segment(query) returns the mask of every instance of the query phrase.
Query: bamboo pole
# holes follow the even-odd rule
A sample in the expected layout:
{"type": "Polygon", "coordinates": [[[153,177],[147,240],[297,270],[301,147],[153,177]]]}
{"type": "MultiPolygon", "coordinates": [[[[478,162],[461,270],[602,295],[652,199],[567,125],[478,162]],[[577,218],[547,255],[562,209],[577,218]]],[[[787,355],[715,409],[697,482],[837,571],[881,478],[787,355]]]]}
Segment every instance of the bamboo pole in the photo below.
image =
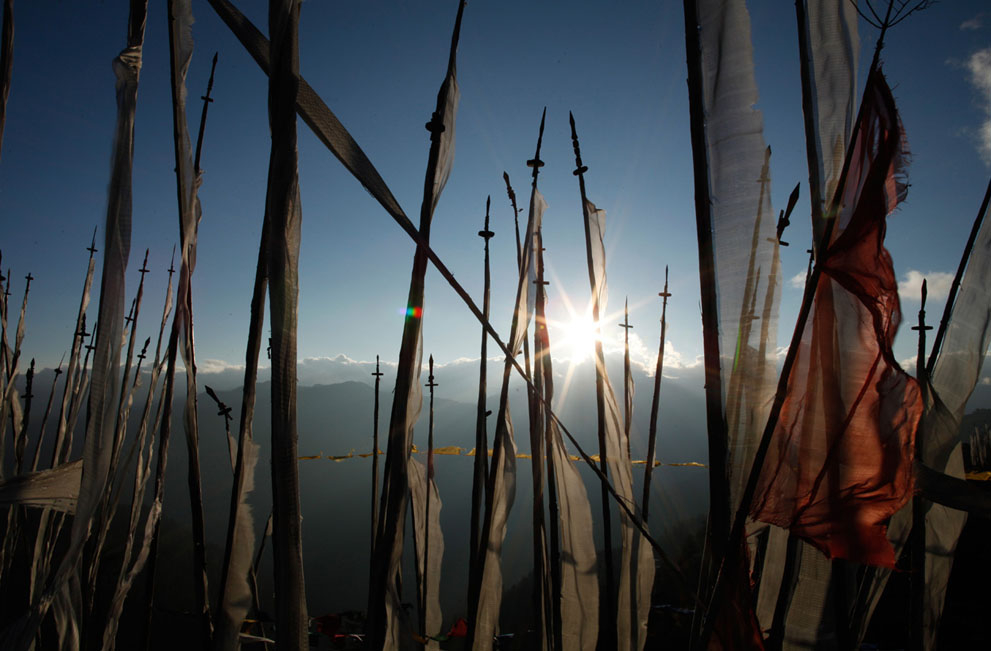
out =
{"type": "Polygon", "coordinates": [[[379,399],[381,376],[379,355],[376,355],[376,365],[375,372],[371,374],[375,379],[374,392],[373,425],[372,468],[371,514],[370,548],[374,551],[378,514],[378,477],[379,465],[378,461],[379,447],[379,399]]]}
{"type": "Polygon", "coordinates": [[[270,219],[269,238],[269,296],[272,330],[272,437],[273,537],[275,581],[275,631],[277,646],[281,648],[306,648],[308,622],[305,595],[297,453],[296,372],[296,349],[298,286],[298,264],[301,218],[298,176],[298,160],[295,103],[299,85],[298,33],[300,5],[294,0],[269,0],[269,29],[271,36],[272,73],[269,85],[269,106],[272,140],[266,209],[270,219]]]}
{"type": "MultiPolygon", "coordinates": [[[[478,558],[479,572],[479,583],[470,587],[468,611],[471,617],[468,636],[477,646],[480,642],[476,634],[480,607],[487,605],[479,600],[488,555],[487,549],[491,536],[493,516],[496,505],[495,498],[496,488],[503,479],[500,475],[504,468],[507,454],[512,454],[512,450],[507,452],[506,442],[512,440],[508,425],[509,401],[509,382],[513,367],[518,369],[530,385],[530,373],[522,370],[515,358],[518,353],[518,340],[519,329],[528,327],[526,323],[521,323],[519,306],[527,280],[521,267],[518,281],[510,332],[510,344],[514,349],[501,345],[506,354],[503,371],[498,411],[498,418],[490,463],[489,483],[486,492],[485,516],[483,521],[478,558]]],[[[527,161],[527,165],[532,168],[531,207],[527,229],[528,236],[533,226],[538,177],[541,168],[544,164],[540,157],[546,114],[546,107],[542,114],[534,158],[527,161]]],[[[519,259],[524,265],[532,251],[533,242],[528,240],[521,252],[519,259]]],[[[486,646],[491,642],[484,640],[486,646]]]]}
{"type": "MultiPolygon", "coordinates": [[[[600,643],[607,649],[615,648],[617,631],[616,627],[615,582],[614,578],[611,516],[607,489],[604,484],[601,488],[601,495],[603,518],[603,537],[605,573],[605,589],[600,595],[600,643]]],[[[573,115],[569,112],[572,142],[575,156],[576,168],[573,173],[578,178],[581,199],[586,248],[587,266],[591,292],[592,315],[596,331],[599,332],[599,304],[594,267],[588,208],[584,176],[588,168],[582,164],[580,148],[573,115]]],[[[603,476],[608,479],[607,454],[605,431],[604,379],[605,363],[601,339],[595,339],[596,377],[595,381],[597,414],[597,433],[600,459],[599,466],[603,476]]]]}
{"type": "Polygon", "coordinates": [[[425,386],[429,388],[429,408],[428,441],[425,489],[426,487],[424,523],[423,577],[419,587],[420,597],[420,625],[419,629],[424,636],[430,635],[435,632],[427,630],[426,621],[426,615],[428,595],[428,577],[430,570],[430,529],[432,482],[434,474],[433,460],[434,410],[434,388],[439,385],[435,382],[433,356],[430,354],[428,381],[425,386]]]}
{"type": "MultiPolygon", "coordinates": [[[[142,541],[137,556],[133,556],[134,543],[150,475],[154,445],[154,433],[158,429],[164,406],[164,391],[159,397],[154,420],[149,427],[149,421],[160,374],[163,369],[162,356],[162,343],[172,304],[172,276],[174,272],[174,264],[170,264],[167,286],[148,390],[135,442],[138,453],[128,526],[128,535],[115,582],[114,597],[103,633],[105,651],[113,651],[119,617],[125,599],[136,577],[147,564],[153,564],[155,559],[153,551],[157,544],[158,517],[155,513],[154,505],[160,505],[164,489],[164,463],[161,449],[152,508],[149,512],[144,525],[145,537],[142,541]],[[145,451],[145,440],[149,431],[148,446],[145,451]]],[[[146,587],[145,600],[148,609],[143,622],[145,639],[149,636],[151,621],[152,587],[146,587]]],[[[153,568],[147,573],[149,586],[153,585],[154,573],[153,568]]]]}
{"type": "Polygon", "coordinates": [[[550,625],[548,650],[553,651],[564,651],[563,641],[561,599],[562,583],[560,541],[560,518],[556,480],[556,469],[551,451],[552,419],[549,407],[553,394],[553,375],[551,364],[549,336],[545,311],[547,281],[544,276],[542,231],[537,232],[539,244],[535,249],[536,279],[534,348],[535,352],[534,385],[536,395],[544,401],[540,404],[543,417],[544,446],[546,452],[549,528],[549,541],[550,596],[549,601],[550,614],[548,618],[550,625]]]}
{"type": "Polygon", "coordinates": [[[13,0],[4,0],[3,15],[2,37],[0,37],[0,150],[2,145],[6,114],[6,108],[9,95],[12,72],[13,56],[14,23],[13,12],[13,0]]]}
{"type": "Polygon", "coordinates": [[[964,273],[966,269],[977,237],[982,227],[985,218],[989,211],[989,202],[991,202],[991,181],[990,179],[980,208],[974,222],[946,300],[943,314],[937,331],[926,367],[927,375],[931,375],[934,370],[946,332],[962,279],[964,273]]]}
{"type": "Polygon", "coordinates": [[[245,456],[248,447],[253,441],[253,421],[257,390],[257,374],[263,330],[268,276],[269,240],[270,220],[267,210],[264,215],[250,309],[249,323],[245,354],[245,366],[239,423],[238,448],[228,518],[228,524],[218,603],[219,620],[216,641],[221,642],[226,635],[226,627],[232,624],[225,620],[231,598],[229,586],[232,558],[235,549],[243,543],[238,525],[241,518],[246,516],[241,507],[248,477],[245,456]]]}
{"type": "Polygon", "coordinates": [[[624,434],[626,439],[627,455],[632,458],[630,438],[631,438],[632,414],[632,401],[633,397],[631,391],[632,379],[630,365],[629,340],[629,330],[634,327],[629,324],[628,313],[628,298],[627,296],[624,305],[624,322],[618,325],[624,329],[624,434]]]}
{"type": "MultiPolygon", "coordinates": [[[[186,122],[185,79],[192,48],[191,38],[187,33],[192,16],[189,0],[169,0],[167,6],[170,52],[170,67],[176,183],[180,236],[181,260],[176,312],[170,339],[170,375],[174,384],[174,360],[181,345],[186,378],[186,396],[183,421],[187,452],[187,484],[189,492],[193,543],[193,579],[196,615],[199,619],[200,635],[206,645],[210,644],[213,633],[206,565],[206,538],[199,450],[195,352],[193,335],[192,280],[196,257],[196,238],[199,215],[197,192],[198,180],[189,147],[189,136],[186,122]]],[[[171,414],[167,412],[165,418],[171,428],[171,414]]]]}
{"type": "Polygon", "coordinates": [[[384,479],[375,549],[372,557],[366,626],[370,648],[380,648],[386,643],[387,613],[386,601],[389,597],[390,584],[395,580],[396,566],[401,558],[404,522],[409,489],[407,466],[409,458],[409,397],[419,374],[419,356],[424,298],[424,280],[426,272],[431,224],[436,203],[435,184],[440,161],[442,133],[455,125],[445,124],[444,117],[454,81],[456,66],[456,53],[466,1],[460,0],[452,36],[446,76],[438,93],[436,107],[426,127],[430,134],[430,145],[424,181],[423,199],[421,204],[419,229],[414,229],[418,239],[411,272],[407,308],[397,368],[397,377],[390,420],[384,479]]]}
{"type": "MultiPolygon", "coordinates": [[[[483,507],[488,479],[488,450],[486,397],[487,387],[487,352],[488,334],[483,326],[481,338],[478,400],[476,418],[475,457],[474,455],[469,548],[469,586],[477,586],[480,578],[477,560],[481,551],[479,535],[479,520],[483,507]]],[[[489,229],[490,209],[490,195],[486,201],[486,211],[483,230],[478,231],[478,236],[484,239],[484,269],[483,314],[487,321],[489,317],[491,286],[489,241],[495,234],[489,229]]],[[[515,196],[514,199],[513,197],[515,215],[515,196]]]]}
{"type": "Polygon", "coordinates": [[[53,381],[39,431],[39,435],[32,461],[31,468],[31,472],[37,471],[41,448],[44,441],[44,436],[47,423],[53,408],[58,379],[64,372],[62,368],[64,361],[64,353],[55,371],[53,381]]]}
{"type": "Polygon", "coordinates": [[[218,59],[218,53],[215,52],[213,57],[205,95],[201,97],[203,103],[198,132],[193,165],[194,174],[198,176],[201,173],[200,162],[206,122],[209,105],[214,101],[211,97],[216,67],[218,59]]]}
{"type": "MultiPolygon", "coordinates": [[[[532,596],[534,611],[535,627],[541,647],[548,647],[551,643],[551,637],[553,624],[550,599],[550,578],[548,574],[547,541],[546,524],[544,516],[543,486],[544,450],[545,428],[543,421],[541,405],[535,398],[539,383],[540,374],[535,342],[535,354],[533,370],[534,386],[528,388],[530,411],[531,476],[533,489],[532,516],[533,583],[532,596]]],[[[541,244],[535,232],[532,248],[534,257],[540,252],[541,244]]],[[[529,291],[541,291],[543,280],[535,280],[536,287],[529,291]]],[[[525,344],[524,352],[528,351],[525,344]]]]}
{"type": "Polygon", "coordinates": [[[663,291],[658,294],[662,299],[661,331],[658,356],[655,367],[655,373],[648,439],[648,446],[644,474],[644,481],[641,513],[644,523],[648,521],[650,488],[655,456],[660,392],[663,368],[663,360],[666,336],[666,311],[668,299],[671,295],[668,290],[668,267],[665,266],[665,282],[663,291]]]}
{"type": "MultiPolygon", "coordinates": [[[[910,531],[909,544],[911,564],[909,634],[909,651],[922,651],[925,647],[924,637],[925,633],[924,620],[926,585],[926,514],[928,505],[921,494],[915,494],[912,500],[912,527],[910,531]]],[[[918,331],[918,347],[916,375],[920,388],[924,409],[928,412],[929,396],[929,376],[926,364],[926,331],[933,329],[925,323],[927,291],[927,281],[923,279],[921,290],[921,302],[918,314],[918,324],[911,329],[918,331]]],[[[919,462],[923,461],[924,442],[921,433],[923,428],[918,429],[915,439],[915,457],[919,462]]]]}
{"type": "Polygon", "coordinates": [[[699,261],[705,378],[706,415],[709,456],[709,524],[707,540],[708,560],[716,563],[725,556],[730,520],[730,501],[727,463],[728,457],[727,423],[723,411],[720,363],[718,309],[713,243],[708,148],[704,115],[704,89],[699,19],[696,0],[684,0],[684,6],[690,118],[694,176],[694,194],[699,261]]]}

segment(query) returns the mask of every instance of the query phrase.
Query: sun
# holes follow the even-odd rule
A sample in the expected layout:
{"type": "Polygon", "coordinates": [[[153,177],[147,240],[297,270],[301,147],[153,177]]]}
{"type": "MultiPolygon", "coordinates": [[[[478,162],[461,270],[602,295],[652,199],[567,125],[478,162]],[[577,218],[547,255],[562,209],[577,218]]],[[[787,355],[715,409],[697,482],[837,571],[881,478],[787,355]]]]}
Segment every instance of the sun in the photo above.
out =
{"type": "Polygon", "coordinates": [[[592,314],[573,314],[567,322],[556,323],[557,337],[552,342],[552,348],[556,349],[556,354],[569,360],[573,363],[579,363],[591,358],[594,353],[595,343],[601,340],[601,336],[591,315],[592,314]]]}

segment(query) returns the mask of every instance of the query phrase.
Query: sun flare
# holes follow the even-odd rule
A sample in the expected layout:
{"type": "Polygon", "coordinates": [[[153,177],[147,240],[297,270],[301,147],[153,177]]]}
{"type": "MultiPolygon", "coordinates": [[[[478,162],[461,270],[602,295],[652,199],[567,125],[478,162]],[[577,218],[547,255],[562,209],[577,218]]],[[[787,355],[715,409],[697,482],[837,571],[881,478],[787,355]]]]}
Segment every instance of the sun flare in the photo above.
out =
{"type": "Polygon", "coordinates": [[[595,341],[601,340],[601,336],[597,331],[595,323],[590,314],[575,314],[569,321],[558,324],[559,334],[559,339],[554,346],[560,351],[559,355],[574,363],[578,363],[591,358],[594,352],[595,341]]]}

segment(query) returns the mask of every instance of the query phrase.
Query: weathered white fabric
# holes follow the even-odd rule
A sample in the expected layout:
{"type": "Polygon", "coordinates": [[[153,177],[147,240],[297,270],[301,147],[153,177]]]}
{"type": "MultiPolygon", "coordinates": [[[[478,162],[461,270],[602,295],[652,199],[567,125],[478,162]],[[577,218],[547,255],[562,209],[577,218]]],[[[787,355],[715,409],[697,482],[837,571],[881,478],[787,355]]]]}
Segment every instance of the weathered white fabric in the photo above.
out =
{"type": "Polygon", "coordinates": [[[143,32],[112,61],[116,79],[117,113],[106,223],[98,324],[89,395],[89,417],[83,451],[83,467],[76,510],[67,550],[54,576],[49,579],[27,616],[6,631],[0,645],[15,649],[26,649],[33,641],[38,626],[54,600],[60,599],[67,583],[77,571],[83,547],[88,539],[93,519],[100,507],[107,483],[117,416],[117,398],[119,389],[120,343],[123,331],[125,275],[129,255],[132,211],[131,192],[131,175],[137,87],[142,61],[143,32]]]}
{"type": "MultiPolygon", "coordinates": [[[[818,203],[813,206],[813,215],[824,215],[836,189],[856,111],[856,73],[859,43],[856,6],[851,2],[836,2],[829,0],[803,0],[806,8],[809,62],[813,103],[811,107],[816,128],[811,135],[814,148],[810,170],[811,197],[818,203]]],[[[821,237],[822,221],[814,224],[816,239],[821,237]]]]}
{"type": "MultiPolygon", "coordinates": [[[[631,521],[625,511],[621,511],[621,557],[616,608],[618,649],[642,649],[646,636],[646,628],[654,570],[653,552],[631,521]]],[[[596,351],[596,372],[602,379],[605,436],[607,464],[610,479],[618,495],[631,509],[636,510],[636,499],[633,491],[632,468],[622,415],[604,363],[596,351]]],[[[604,240],[606,213],[586,199],[585,211],[588,222],[588,231],[592,265],[592,290],[598,303],[600,317],[605,313],[607,296],[606,263],[604,240]]]]}
{"type": "MultiPolygon", "coordinates": [[[[442,505],[436,484],[432,478],[428,479],[426,466],[414,457],[410,455],[408,472],[410,491],[410,502],[413,515],[413,528],[416,552],[417,576],[422,585],[418,586],[421,595],[425,590],[426,630],[418,632],[424,636],[435,636],[441,633],[442,613],[439,600],[441,569],[444,547],[444,542],[440,524],[440,513],[442,505]],[[429,523],[425,518],[428,498],[430,502],[430,510],[429,523]],[[427,540],[427,530],[429,530],[429,544],[427,540]],[[430,553],[424,554],[428,548],[430,553]]],[[[429,649],[439,649],[439,643],[431,639],[425,646],[429,649]]]]}
{"type": "MultiPolygon", "coordinates": [[[[502,594],[501,556],[509,513],[515,500],[516,482],[516,447],[508,401],[508,385],[513,358],[506,357],[498,417],[493,444],[483,536],[482,571],[474,627],[473,648],[479,651],[488,651],[492,648],[494,636],[497,630],[502,594]]],[[[532,191],[525,238],[509,341],[509,348],[517,354],[522,348],[531,314],[530,283],[535,233],[539,232],[543,214],[548,206],[535,186],[532,191]]]]}
{"type": "Polygon", "coordinates": [[[749,14],[744,3],[721,0],[704,0],[699,3],[707,141],[709,162],[713,239],[720,331],[720,354],[724,412],[727,419],[731,509],[735,512],[772,399],[776,380],[774,364],[756,358],[755,352],[763,348],[770,356],[776,352],[778,279],[770,277],[775,237],[775,222],[770,203],[770,179],[766,169],[767,150],[763,135],[762,114],[753,108],[759,99],[754,72],[749,14]],[[771,345],[762,348],[760,338],[764,330],[755,318],[766,318],[771,345]],[[762,315],[768,293],[773,297],[772,308],[762,315]]]}
{"type": "Polygon", "coordinates": [[[523,255],[526,262],[525,271],[522,277],[527,281],[522,284],[521,295],[517,305],[517,312],[515,318],[519,321],[519,325],[510,340],[510,347],[516,356],[520,354],[535,307],[535,301],[536,295],[534,283],[536,279],[536,272],[533,258],[534,254],[533,247],[534,235],[540,231],[543,215],[548,205],[539,190],[535,188],[531,194],[529,213],[523,255]]]}
{"type": "MultiPolygon", "coordinates": [[[[946,310],[947,328],[930,378],[931,390],[917,436],[922,440],[922,462],[931,468],[959,478],[964,478],[962,450],[958,432],[967,401],[976,386],[991,338],[991,226],[986,212],[979,216],[982,222],[955,300],[946,310]]],[[[928,505],[926,516],[926,587],[924,611],[925,645],[927,649],[934,646],[957,541],[966,521],[966,513],[933,503],[928,505]]],[[[892,517],[888,535],[897,552],[906,544],[912,527],[912,509],[910,503],[892,517]]],[[[860,624],[862,636],[890,575],[888,571],[879,571],[867,587],[868,602],[867,617],[860,624]]]]}
{"type": "Polygon", "coordinates": [[[587,651],[595,650],[598,632],[599,592],[596,555],[591,510],[584,484],[576,467],[566,450],[556,422],[550,418],[550,444],[548,454],[552,455],[555,470],[560,526],[561,615],[563,648],[587,651]]]}
{"type": "Polygon", "coordinates": [[[440,92],[443,102],[444,111],[443,116],[444,131],[441,137],[438,153],[438,165],[434,176],[432,202],[431,211],[435,209],[440,196],[446,184],[453,166],[455,146],[455,130],[457,110],[461,93],[453,69],[443,83],[440,92]]]}
{"type": "Polygon", "coordinates": [[[234,651],[240,647],[239,637],[243,622],[252,604],[253,593],[249,577],[252,568],[253,554],[255,543],[254,520],[252,507],[248,502],[249,495],[254,489],[255,470],[259,454],[259,445],[251,438],[245,438],[243,451],[237,450],[243,458],[242,474],[243,482],[235,516],[235,524],[237,531],[235,535],[236,545],[232,546],[226,583],[224,587],[224,602],[218,610],[214,638],[214,649],[234,651]]]}
{"type": "Polygon", "coordinates": [[[75,512],[82,470],[82,459],[52,469],[23,474],[0,481],[0,505],[15,505],[49,508],[71,514],[75,512]]]}
{"type": "Polygon", "coordinates": [[[604,236],[606,225],[606,211],[598,209],[592,201],[586,199],[585,209],[588,216],[588,225],[591,248],[592,261],[595,272],[594,287],[592,291],[594,300],[597,300],[600,315],[604,315],[607,310],[608,296],[605,255],[604,236]]]}

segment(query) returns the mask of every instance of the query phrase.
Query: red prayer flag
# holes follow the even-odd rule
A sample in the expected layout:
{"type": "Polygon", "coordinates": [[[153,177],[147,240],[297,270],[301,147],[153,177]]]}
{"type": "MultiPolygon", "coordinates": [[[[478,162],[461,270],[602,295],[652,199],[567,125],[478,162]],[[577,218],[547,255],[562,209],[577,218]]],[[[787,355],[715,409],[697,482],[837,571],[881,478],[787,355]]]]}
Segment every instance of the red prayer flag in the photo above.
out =
{"type": "Polygon", "coordinates": [[[819,548],[827,557],[848,559],[871,565],[895,566],[895,555],[886,535],[885,520],[907,502],[913,489],[912,465],[915,433],[923,409],[918,384],[898,366],[891,348],[901,317],[897,286],[890,255],[883,245],[886,217],[906,195],[905,173],[908,160],[903,131],[890,89],[879,69],[868,80],[848,175],[837,191],[840,200],[829,245],[818,262],[821,269],[813,306],[789,380],[788,389],[750,513],[754,518],[783,527],[819,548]]]}
{"type": "Polygon", "coordinates": [[[468,631],[467,622],[463,617],[459,617],[450,630],[448,634],[449,637],[466,637],[468,631]]]}
{"type": "Polygon", "coordinates": [[[761,651],[765,649],[763,635],[754,609],[753,586],[751,580],[746,542],[742,542],[735,550],[729,550],[728,554],[737,556],[735,563],[728,560],[724,565],[726,571],[732,573],[724,579],[728,582],[727,597],[714,616],[713,635],[709,638],[708,651],[761,651]]]}

